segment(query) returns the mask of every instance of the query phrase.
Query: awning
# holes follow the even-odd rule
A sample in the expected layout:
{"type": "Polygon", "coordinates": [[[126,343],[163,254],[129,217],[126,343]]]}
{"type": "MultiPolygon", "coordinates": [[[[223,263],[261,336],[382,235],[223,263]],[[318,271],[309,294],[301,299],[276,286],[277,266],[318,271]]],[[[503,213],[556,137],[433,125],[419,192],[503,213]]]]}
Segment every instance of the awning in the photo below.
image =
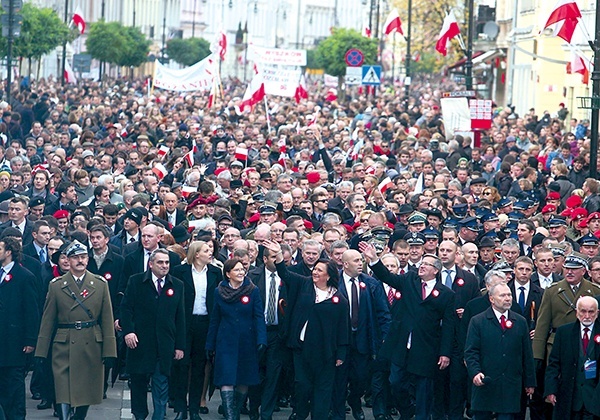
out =
{"type": "MultiPolygon", "coordinates": [[[[463,66],[466,62],[466,57],[465,57],[460,60],[459,60],[455,63],[447,67],[447,71],[450,71],[463,66]]],[[[477,57],[482,56],[480,55],[484,54],[484,51],[480,51],[473,53],[473,60],[477,57]]]]}
{"type": "Polygon", "coordinates": [[[476,57],[474,57],[472,61],[474,66],[477,65],[487,62],[488,62],[498,57],[503,57],[505,56],[505,52],[503,50],[499,49],[494,49],[496,50],[491,50],[484,53],[476,57]]]}

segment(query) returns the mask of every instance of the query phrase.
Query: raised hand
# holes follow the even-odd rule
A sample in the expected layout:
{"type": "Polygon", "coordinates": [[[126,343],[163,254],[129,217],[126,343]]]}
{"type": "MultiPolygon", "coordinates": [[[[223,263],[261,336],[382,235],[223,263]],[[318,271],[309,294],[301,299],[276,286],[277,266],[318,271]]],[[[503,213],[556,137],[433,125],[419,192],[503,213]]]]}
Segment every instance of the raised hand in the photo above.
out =
{"type": "Polygon", "coordinates": [[[360,251],[369,261],[370,262],[377,260],[377,253],[373,245],[369,243],[362,241],[358,243],[358,246],[360,251]]]}

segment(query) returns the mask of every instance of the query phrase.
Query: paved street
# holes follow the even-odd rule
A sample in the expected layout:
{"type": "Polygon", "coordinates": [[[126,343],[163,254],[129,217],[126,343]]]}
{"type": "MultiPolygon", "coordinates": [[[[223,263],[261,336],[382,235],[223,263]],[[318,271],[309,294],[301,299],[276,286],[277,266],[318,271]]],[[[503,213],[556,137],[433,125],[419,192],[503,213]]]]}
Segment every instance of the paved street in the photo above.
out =
{"type": "MultiPolygon", "coordinates": [[[[116,381],[114,388],[109,388],[107,395],[107,399],[100,405],[90,407],[87,418],[89,420],[95,420],[108,419],[112,420],[125,419],[131,419],[132,415],[130,409],[130,393],[125,381],[116,381]]],[[[29,374],[27,382],[27,419],[55,419],[52,415],[52,410],[37,410],[36,405],[40,402],[32,400],[29,391],[29,374]]],[[[206,415],[202,415],[202,420],[216,420],[223,419],[222,415],[217,414],[217,409],[220,402],[218,389],[210,402],[209,400],[208,406],[210,413],[206,415]]],[[[287,420],[291,412],[291,408],[285,408],[273,416],[273,419],[280,420],[287,420]]],[[[365,408],[365,414],[367,419],[374,419],[370,409],[365,408]]],[[[168,409],[167,419],[173,419],[175,415],[172,409],[168,409]]],[[[152,412],[151,397],[149,392],[148,397],[148,405],[152,412]]],[[[248,416],[242,416],[242,419],[248,419],[248,416]]],[[[353,418],[349,414],[348,419],[353,418]]],[[[148,418],[151,419],[151,412],[148,418]]]]}

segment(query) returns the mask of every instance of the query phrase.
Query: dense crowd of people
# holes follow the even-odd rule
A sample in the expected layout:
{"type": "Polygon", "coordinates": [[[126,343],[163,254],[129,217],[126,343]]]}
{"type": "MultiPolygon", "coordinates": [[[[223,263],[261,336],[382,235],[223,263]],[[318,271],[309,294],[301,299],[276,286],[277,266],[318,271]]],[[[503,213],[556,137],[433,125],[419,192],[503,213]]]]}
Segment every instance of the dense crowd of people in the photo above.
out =
{"type": "Polygon", "coordinates": [[[563,103],[555,110],[517,114],[512,106],[495,107],[491,126],[476,147],[470,137],[447,132],[439,104],[443,93],[457,88],[448,80],[416,77],[408,100],[393,85],[372,96],[325,100],[325,88],[312,82],[308,101],[269,97],[268,105],[240,111],[242,84],[233,80],[224,84],[224,96],[210,109],[205,93],[152,92],[143,82],[113,81],[62,87],[45,79],[22,88],[10,103],[0,102],[0,390],[0,418],[25,419],[26,376],[31,371],[29,390],[39,410],[52,410],[59,419],[85,419],[90,405],[101,403],[111,382],[128,380],[133,418],[162,420],[171,407],[179,420],[207,415],[206,398],[219,388],[222,414],[229,420],[248,414],[250,419],[270,420],[274,412],[291,407],[289,419],[363,419],[368,408],[376,420],[403,419],[525,419],[590,419],[600,417],[597,364],[600,357],[600,327],[596,296],[600,295],[600,182],[589,176],[590,156],[589,121],[571,118],[563,103]],[[147,391],[151,391],[153,410],[148,410],[147,391]]]}

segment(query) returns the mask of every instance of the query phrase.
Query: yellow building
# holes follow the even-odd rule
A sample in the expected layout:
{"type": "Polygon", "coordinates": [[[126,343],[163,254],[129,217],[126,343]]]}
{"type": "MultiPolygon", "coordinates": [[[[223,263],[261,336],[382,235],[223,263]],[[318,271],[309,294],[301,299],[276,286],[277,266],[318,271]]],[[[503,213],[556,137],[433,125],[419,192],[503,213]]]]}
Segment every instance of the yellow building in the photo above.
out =
{"type": "MultiPolygon", "coordinates": [[[[496,0],[496,20],[500,28],[497,44],[498,48],[505,48],[507,52],[507,71],[505,85],[504,104],[514,103],[518,114],[522,115],[533,107],[539,116],[546,110],[552,114],[558,110],[560,103],[564,103],[570,111],[569,117],[582,118],[589,118],[589,110],[579,109],[580,103],[577,97],[591,95],[591,78],[588,85],[584,84],[580,74],[567,74],[566,65],[571,59],[571,51],[569,45],[563,40],[553,35],[552,30],[548,29],[540,33],[549,15],[555,4],[555,0],[496,0]]],[[[588,41],[594,35],[595,0],[576,0],[583,17],[571,42],[591,61],[593,57],[588,41]]]]}

